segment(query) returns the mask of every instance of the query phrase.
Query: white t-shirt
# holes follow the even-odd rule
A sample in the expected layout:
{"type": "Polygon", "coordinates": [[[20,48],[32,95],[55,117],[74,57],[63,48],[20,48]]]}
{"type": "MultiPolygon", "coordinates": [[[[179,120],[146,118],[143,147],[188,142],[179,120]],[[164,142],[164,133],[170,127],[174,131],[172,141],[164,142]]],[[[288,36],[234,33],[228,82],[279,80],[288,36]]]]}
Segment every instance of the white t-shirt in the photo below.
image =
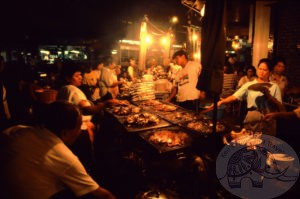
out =
{"type": "Polygon", "coordinates": [[[199,98],[200,94],[200,92],[196,87],[198,80],[198,76],[200,75],[202,67],[201,67],[200,63],[192,61],[188,61],[185,67],[178,71],[175,78],[175,81],[178,86],[177,99],[178,102],[182,102],[188,100],[194,100],[199,98]]]}
{"type": "MultiPolygon", "coordinates": [[[[257,79],[254,80],[246,83],[232,95],[238,99],[239,100],[247,99],[247,108],[249,108],[253,107],[257,108],[258,106],[257,98],[262,96],[264,95],[262,92],[258,91],[248,90],[248,87],[254,84],[258,83],[257,79]]],[[[269,87],[270,94],[280,102],[282,102],[281,93],[279,86],[275,83],[269,82],[271,85],[270,89],[269,87]]]]}
{"type": "Polygon", "coordinates": [[[4,190],[10,198],[35,199],[47,199],[56,193],[66,188],[67,187],[71,189],[75,195],[79,197],[97,189],[99,186],[87,173],[79,160],[60,139],[56,135],[44,128],[23,126],[19,125],[5,130],[3,133],[8,137],[9,141],[4,151],[5,162],[1,162],[2,165],[5,164],[2,176],[5,181],[4,190]]]}
{"type": "Polygon", "coordinates": [[[101,73],[100,82],[99,84],[101,88],[100,91],[102,92],[100,93],[101,97],[102,97],[107,94],[107,91],[108,93],[110,87],[111,87],[115,80],[113,76],[112,70],[107,67],[103,67],[101,73]]]}
{"type": "MultiPolygon", "coordinates": [[[[88,102],[89,105],[93,105],[88,100],[86,96],[80,89],[73,85],[65,85],[67,86],[63,86],[58,92],[57,96],[57,100],[64,100],[69,102],[75,105],[79,105],[80,102],[84,100],[88,102]]],[[[87,128],[87,123],[91,121],[92,116],[90,115],[83,115],[82,118],[82,124],[81,128],[82,130],[86,130],[87,128]]]]}

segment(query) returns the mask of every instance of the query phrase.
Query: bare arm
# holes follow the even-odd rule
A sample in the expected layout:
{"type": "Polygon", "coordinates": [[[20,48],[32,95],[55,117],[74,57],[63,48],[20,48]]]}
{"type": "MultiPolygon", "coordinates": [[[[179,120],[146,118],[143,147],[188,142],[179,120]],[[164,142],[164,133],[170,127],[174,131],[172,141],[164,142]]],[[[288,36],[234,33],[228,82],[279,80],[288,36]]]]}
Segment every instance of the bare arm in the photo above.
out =
{"type": "Polygon", "coordinates": [[[289,111],[291,112],[275,112],[267,114],[264,117],[264,119],[268,121],[274,119],[296,119],[297,117],[296,113],[293,111],[289,111]]]}
{"type": "Polygon", "coordinates": [[[176,87],[172,87],[170,95],[168,99],[166,100],[170,102],[176,95],[178,90],[178,88],[176,87]]]}
{"type": "Polygon", "coordinates": [[[118,100],[111,99],[109,100],[105,100],[107,101],[100,102],[95,105],[90,105],[92,106],[88,105],[87,107],[86,102],[85,100],[84,102],[84,100],[79,103],[79,106],[81,110],[83,115],[91,115],[96,114],[103,110],[106,106],[112,105],[120,103],[118,100]]]}
{"type": "Polygon", "coordinates": [[[238,99],[234,96],[232,95],[230,96],[226,97],[228,98],[222,99],[217,103],[217,105],[218,107],[222,105],[223,104],[227,104],[235,101],[238,99]]]}
{"type": "Polygon", "coordinates": [[[270,92],[268,88],[264,87],[264,89],[262,91],[266,97],[269,102],[273,104],[277,107],[278,111],[283,112],[286,110],[283,104],[270,94],[270,92]]]}

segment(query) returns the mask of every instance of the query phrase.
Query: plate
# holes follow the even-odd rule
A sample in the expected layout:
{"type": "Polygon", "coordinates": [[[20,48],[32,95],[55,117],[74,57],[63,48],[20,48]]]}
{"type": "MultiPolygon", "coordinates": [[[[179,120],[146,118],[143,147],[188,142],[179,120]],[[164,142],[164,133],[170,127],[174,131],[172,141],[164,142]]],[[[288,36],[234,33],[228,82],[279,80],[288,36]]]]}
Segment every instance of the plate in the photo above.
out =
{"type": "Polygon", "coordinates": [[[255,83],[257,84],[253,84],[248,87],[248,90],[259,91],[261,91],[265,88],[269,88],[273,85],[269,83],[255,83]]]}

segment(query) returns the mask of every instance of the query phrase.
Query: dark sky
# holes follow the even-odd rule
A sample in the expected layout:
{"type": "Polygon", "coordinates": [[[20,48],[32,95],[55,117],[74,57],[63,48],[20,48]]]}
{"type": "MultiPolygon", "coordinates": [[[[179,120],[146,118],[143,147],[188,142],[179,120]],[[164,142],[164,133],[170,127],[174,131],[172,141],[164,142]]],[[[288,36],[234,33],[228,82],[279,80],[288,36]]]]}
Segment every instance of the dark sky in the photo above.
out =
{"type": "Polygon", "coordinates": [[[84,38],[89,39],[93,38],[104,39],[110,39],[116,37],[121,37],[124,33],[122,26],[125,21],[140,22],[146,13],[150,20],[156,23],[164,22],[167,23],[169,18],[174,15],[180,16],[182,25],[186,23],[186,14],[188,9],[181,4],[181,0],[38,0],[7,0],[7,2],[2,4],[0,13],[2,26],[0,33],[0,42],[14,42],[26,40],[39,41],[54,41],[57,39],[71,39],[84,38]]]}

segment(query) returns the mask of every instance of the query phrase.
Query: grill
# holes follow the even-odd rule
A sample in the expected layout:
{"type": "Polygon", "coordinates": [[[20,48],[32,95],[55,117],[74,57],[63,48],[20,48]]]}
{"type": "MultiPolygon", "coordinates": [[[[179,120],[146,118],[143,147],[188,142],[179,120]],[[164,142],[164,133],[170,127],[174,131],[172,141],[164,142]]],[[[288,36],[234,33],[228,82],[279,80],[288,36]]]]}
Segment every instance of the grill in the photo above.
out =
{"type": "Polygon", "coordinates": [[[152,129],[147,131],[141,132],[138,133],[138,135],[146,145],[149,149],[157,154],[162,154],[170,152],[174,152],[178,154],[186,149],[191,146],[193,139],[191,135],[187,132],[178,127],[165,127],[167,128],[152,129]]]}

